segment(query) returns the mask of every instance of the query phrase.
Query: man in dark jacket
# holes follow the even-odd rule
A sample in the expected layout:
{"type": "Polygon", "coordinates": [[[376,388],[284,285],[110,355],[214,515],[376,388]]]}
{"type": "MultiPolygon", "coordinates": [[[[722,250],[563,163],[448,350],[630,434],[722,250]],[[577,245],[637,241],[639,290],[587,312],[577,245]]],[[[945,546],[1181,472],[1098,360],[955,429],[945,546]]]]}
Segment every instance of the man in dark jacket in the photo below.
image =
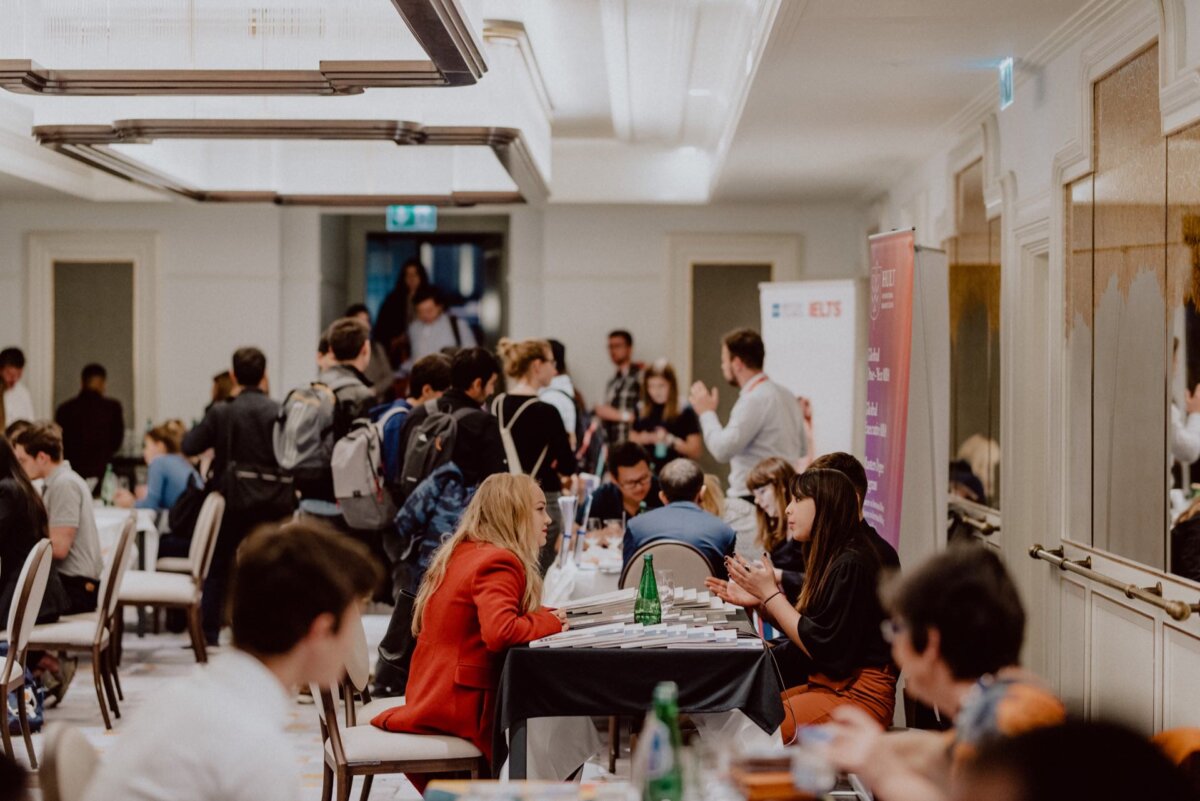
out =
{"type": "MultiPolygon", "coordinates": [[[[451,459],[461,469],[466,486],[474,487],[490,475],[509,471],[497,420],[482,408],[483,403],[493,394],[500,372],[499,364],[490,351],[480,347],[460,349],[453,357],[451,368],[451,387],[436,402],[438,410],[451,414],[462,409],[476,409],[478,413],[466,414],[458,423],[454,450],[451,459]]],[[[407,453],[412,436],[428,416],[428,408],[418,405],[409,415],[401,435],[401,452],[407,453]]]]}
{"type": "MultiPolygon", "coordinates": [[[[213,405],[200,423],[185,435],[181,449],[186,456],[196,456],[211,448],[214,452],[211,468],[211,487],[220,487],[229,463],[276,467],[272,436],[280,405],[266,395],[267,381],[265,355],[258,348],[246,347],[237,350],[233,356],[231,373],[239,389],[237,396],[230,401],[213,405]]],[[[228,576],[238,545],[255,526],[268,521],[251,514],[232,514],[227,511],[224,515],[203,593],[203,621],[206,638],[210,644],[216,644],[223,615],[222,610],[228,576]]]]}
{"type": "Polygon", "coordinates": [[[85,478],[102,478],[106,467],[121,447],[125,432],[122,407],[119,401],[105,396],[107,373],[102,365],[93,363],[83,367],[81,379],[82,387],[79,395],[59,405],[54,419],[63,431],[64,457],[78,474],[85,478]]]}

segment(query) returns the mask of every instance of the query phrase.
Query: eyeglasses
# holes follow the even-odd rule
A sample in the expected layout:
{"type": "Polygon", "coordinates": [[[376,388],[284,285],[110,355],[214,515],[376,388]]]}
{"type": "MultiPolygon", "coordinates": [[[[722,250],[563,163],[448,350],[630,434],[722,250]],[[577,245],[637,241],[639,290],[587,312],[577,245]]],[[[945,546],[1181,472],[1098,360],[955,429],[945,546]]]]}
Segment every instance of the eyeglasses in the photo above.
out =
{"type": "Polygon", "coordinates": [[[642,477],[627,480],[619,482],[619,485],[624,488],[631,489],[649,485],[651,481],[651,475],[647,475],[642,477]]]}
{"type": "Polygon", "coordinates": [[[881,633],[883,638],[888,644],[892,644],[900,634],[908,631],[908,624],[902,620],[888,619],[881,622],[881,633]]]}

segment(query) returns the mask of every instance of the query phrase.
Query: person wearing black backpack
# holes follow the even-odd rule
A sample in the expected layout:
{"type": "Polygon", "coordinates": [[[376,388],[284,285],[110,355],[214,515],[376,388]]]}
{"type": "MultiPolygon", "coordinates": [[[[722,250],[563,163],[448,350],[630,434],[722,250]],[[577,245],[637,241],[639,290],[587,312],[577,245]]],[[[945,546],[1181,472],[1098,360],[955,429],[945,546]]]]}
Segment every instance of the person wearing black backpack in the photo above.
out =
{"type": "MultiPolygon", "coordinates": [[[[231,373],[240,390],[232,400],[211,406],[202,421],[184,436],[181,449],[185,456],[194,457],[212,448],[214,455],[209,471],[211,477],[207,486],[228,493],[234,478],[225,475],[231,465],[245,465],[268,469],[277,467],[271,435],[280,405],[266,394],[268,384],[265,355],[258,348],[244,347],[234,352],[231,373]]],[[[290,509],[265,508],[237,510],[227,496],[227,504],[204,588],[202,606],[204,632],[209,644],[216,645],[222,621],[227,580],[238,545],[254,527],[288,513],[290,509]]]]}
{"type": "MultiPolygon", "coordinates": [[[[460,349],[452,358],[450,387],[432,406],[441,412],[449,414],[464,411],[457,423],[457,432],[450,458],[459,467],[468,486],[476,486],[491,474],[509,471],[496,419],[483,410],[483,405],[494,391],[501,370],[494,355],[482,347],[460,349]]],[[[414,435],[429,417],[431,407],[427,404],[413,408],[405,422],[401,435],[400,451],[407,456],[413,448],[414,435]]],[[[395,488],[399,500],[403,501],[425,476],[407,476],[409,486],[400,485],[395,488]]]]}

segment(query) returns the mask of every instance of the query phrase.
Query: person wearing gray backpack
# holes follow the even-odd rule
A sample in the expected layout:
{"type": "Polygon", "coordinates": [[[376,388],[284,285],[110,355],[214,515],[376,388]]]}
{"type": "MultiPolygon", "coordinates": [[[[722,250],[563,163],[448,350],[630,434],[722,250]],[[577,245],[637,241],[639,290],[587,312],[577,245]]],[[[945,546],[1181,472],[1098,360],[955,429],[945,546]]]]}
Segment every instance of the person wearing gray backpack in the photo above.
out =
{"type": "Polygon", "coordinates": [[[366,417],[376,397],[364,372],[371,358],[369,327],[355,318],[342,318],[334,322],[325,334],[334,363],[321,371],[317,382],[291,391],[281,405],[274,431],[274,451],[280,466],[292,472],[300,499],[300,511],[345,530],[346,526],[336,502],[331,464],[334,444],[349,432],[356,419],[366,417]]]}

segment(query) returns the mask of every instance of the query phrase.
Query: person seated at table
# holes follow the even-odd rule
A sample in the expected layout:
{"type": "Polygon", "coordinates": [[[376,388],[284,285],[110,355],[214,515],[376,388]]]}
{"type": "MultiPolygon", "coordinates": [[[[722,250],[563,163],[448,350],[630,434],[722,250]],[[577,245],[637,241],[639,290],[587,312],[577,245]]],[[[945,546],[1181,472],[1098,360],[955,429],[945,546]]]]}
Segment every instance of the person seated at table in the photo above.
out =
{"type": "Polygon", "coordinates": [[[788,520],[781,507],[789,496],[789,488],[796,475],[795,468],[787,460],[777,457],[769,457],[756,464],[747,477],[747,487],[751,493],[755,504],[757,527],[755,546],[758,551],[770,554],[777,582],[791,604],[798,601],[803,582],[805,557],[802,544],[788,537],[788,520]]]}
{"type": "Polygon", "coordinates": [[[882,566],[876,553],[857,524],[858,505],[854,487],[842,472],[811,467],[793,480],[786,510],[790,537],[806,546],[805,579],[797,604],[790,604],[777,581],[769,555],[764,555],[761,562],[749,563],[739,556],[726,559],[730,580],[709,579],[706,586],[724,600],[743,606],[756,606],[765,620],[788,637],[810,661],[807,683],[788,688],[783,694],[786,716],[781,728],[785,744],[793,742],[800,727],[828,722],[835,707],[848,703],[859,707],[882,726],[890,725],[894,712],[897,671],[880,628],[886,619],[876,592],[882,566]]]}
{"type": "Polygon", "coordinates": [[[853,708],[835,710],[836,734],[830,754],[835,765],[860,775],[878,795],[893,800],[946,798],[952,776],[987,743],[1036,728],[1059,724],[1066,718],[1063,704],[1035,677],[1017,667],[1024,634],[1025,614],[1016,588],[1000,557],[986,546],[956,545],[933,557],[895,585],[884,589],[891,617],[886,624],[895,661],[905,675],[907,692],[952,718],[956,726],[949,732],[910,731],[886,735],[882,724],[853,708]]]}
{"type": "Polygon", "coordinates": [[[49,537],[52,543],[53,565],[66,592],[67,607],[62,614],[89,612],[96,610],[99,579],[103,569],[100,545],[91,492],[83,478],[73,470],[69,461],[63,460],[63,443],[61,431],[57,425],[48,421],[40,421],[22,431],[13,445],[16,456],[29,479],[44,479],[43,501],[48,515],[49,537]]]}
{"type": "MultiPolygon", "coordinates": [[[[405,705],[383,711],[370,722],[388,731],[457,736],[471,742],[491,761],[494,700],[505,650],[565,630],[565,613],[541,607],[542,581],[537,557],[547,538],[550,522],[544,493],[530,476],[500,473],[484,479],[469,504],[458,529],[437,552],[422,581],[413,610],[413,631],[419,638],[411,661],[405,705]]],[[[424,779],[417,774],[408,777],[423,791],[424,779]]]]}
{"type": "Polygon", "coordinates": [[[698,464],[690,459],[681,458],[668,463],[659,476],[662,489],[659,495],[665,506],[631,519],[627,525],[623,543],[623,569],[641,547],[658,540],[679,540],[695,546],[708,560],[714,576],[726,577],[725,560],[734,553],[736,535],[733,529],[721,519],[703,510],[699,504],[706,490],[704,473],[698,464]]]}
{"type": "Polygon", "coordinates": [[[864,466],[855,456],[844,452],[832,452],[816,457],[809,466],[817,468],[838,470],[849,478],[855,489],[858,502],[858,526],[879,557],[883,567],[888,570],[899,570],[901,566],[896,549],[876,531],[872,525],[863,517],[863,507],[868,489],[868,483],[864,466]]]}
{"type": "Polygon", "coordinates": [[[191,483],[201,485],[199,473],[180,453],[184,429],[182,422],[173,419],[146,431],[143,444],[143,457],[148,467],[146,485],[137,488],[137,496],[126,489],[119,490],[114,500],[116,506],[126,508],[150,509],[160,511],[169,510],[191,483]]]}
{"type": "Polygon", "coordinates": [[[585,523],[584,514],[591,518],[603,520],[625,520],[662,506],[659,483],[651,471],[649,456],[644,448],[632,442],[624,442],[610,449],[609,462],[613,481],[602,485],[592,492],[589,505],[585,502],[576,515],[579,523],[585,523]]]}
{"type": "MultiPolygon", "coordinates": [[[[48,537],[48,518],[40,496],[33,487],[8,440],[0,435],[0,622],[6,623],[25,561],[37,543],[48,537]]],[[[62,591],[56,576],[51,576],[37,620],[41,623],[57,620],[63,602],[62,591]]]]}
{"type": "Polygon", "coordinates": [[[302,520],[261,527],[242,542],[230,579],[229,605],[233,645],[207,665],[161,688],[107,745],[95,775],[82,797],[87,801],[170,799],[196,801],[294,801],[302,797],[291,717],[296,687],[338,685],[357,637],[362,637],[361,607],[380,579],[379,568],[365,546],[319,523],[302,520]]]}

